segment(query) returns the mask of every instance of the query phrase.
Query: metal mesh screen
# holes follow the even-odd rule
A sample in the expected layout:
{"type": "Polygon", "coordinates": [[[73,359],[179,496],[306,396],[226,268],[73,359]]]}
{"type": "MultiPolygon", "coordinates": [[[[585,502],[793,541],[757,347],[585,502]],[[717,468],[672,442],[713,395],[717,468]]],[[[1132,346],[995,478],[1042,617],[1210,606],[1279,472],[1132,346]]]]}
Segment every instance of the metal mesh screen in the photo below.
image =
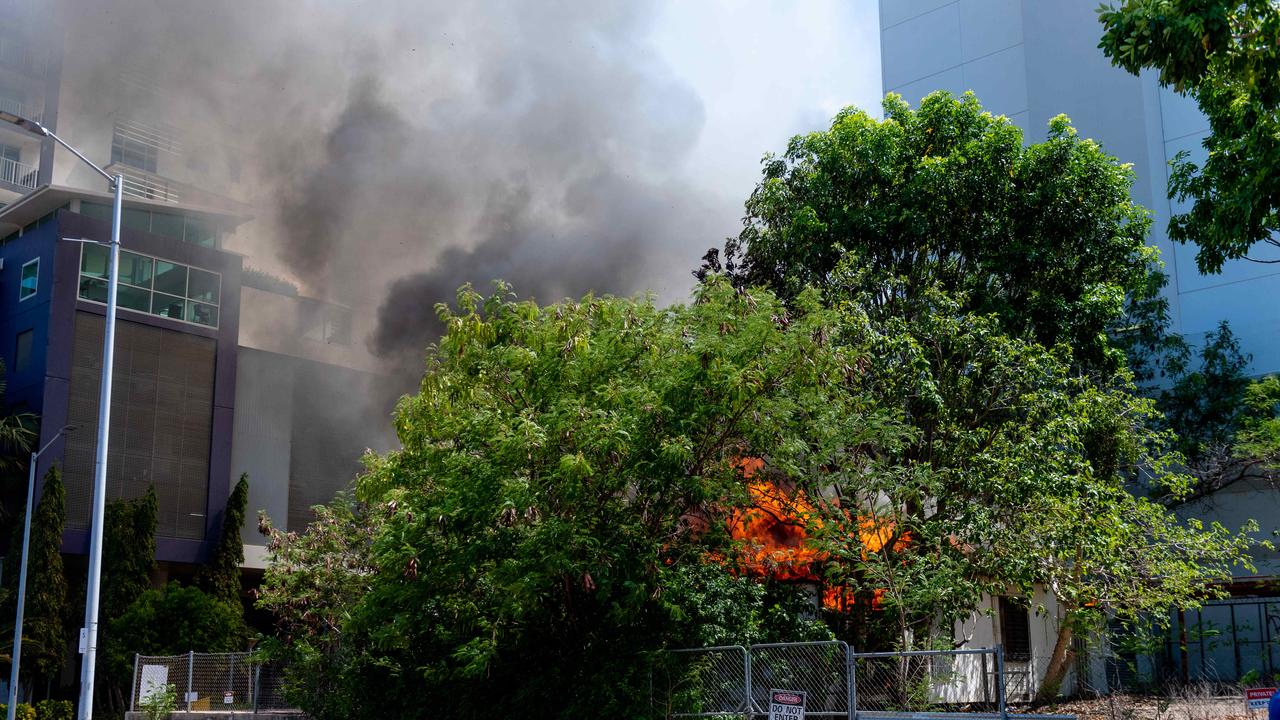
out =
{"type": "Polygon", "coordinates": [[[850,702],[849,684],[848,646],[842,642],[826,642],[755,645],[751,647],[751,683],[753,702],[757,710],[769,708],[768,693],[771,688],[807,692],[806,715],[825,716],[847,716],[850,702]]]}
{"type": "MultiPolygon", "coordinates": [[[[161,536],[200,539],[205,536],[216,341],[206,337],[119,320],[117,325],[107,486],[109,499],[133,499],[144,494],[148,486],[155,484],[159,505],[157,533],[161,536]]],[[[68,527],[87,528],[90,515],[104,318],[87,312],[76,312],[67,421],[77,429],[68,435],[64,463],[68,527]]]]}

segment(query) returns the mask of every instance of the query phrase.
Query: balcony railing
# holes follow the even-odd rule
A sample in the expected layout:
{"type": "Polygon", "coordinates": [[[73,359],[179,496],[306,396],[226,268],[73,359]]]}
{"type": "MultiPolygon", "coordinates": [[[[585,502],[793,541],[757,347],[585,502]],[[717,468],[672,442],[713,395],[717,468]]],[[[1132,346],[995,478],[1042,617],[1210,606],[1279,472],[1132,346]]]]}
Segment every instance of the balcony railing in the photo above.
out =
{"type": "Polygon", "coordinates": [[[7,112],[43,124],[43,113],[39,111],[33,106],[29,104],[20,102],[7,97],[0,96],[0,111],[7,112]]]}
{"type": "Polygon", "coordinates": [[[0,64],[38,78],[43,78],[46,74],[48,54],[45,50],[33,48],[26,40],[9,35],[4,34],[0,36],[0,64]]]}
{"type": "Polygon", "coordinates": [[[36,187],[38,172],[38,168],[7,158],[0,157],[0,181],[32,190],[36,187]]]}
{"type": "Polygon", "coordinates": [[[120,164],[114,164],[109,170],[122,173],[123,181],[123,188],[124,194],[134,197],[173,203],[179,202],[179,197],[174,188],[167,182],[160,178],[125,172],[120,172],[120,164]]]}

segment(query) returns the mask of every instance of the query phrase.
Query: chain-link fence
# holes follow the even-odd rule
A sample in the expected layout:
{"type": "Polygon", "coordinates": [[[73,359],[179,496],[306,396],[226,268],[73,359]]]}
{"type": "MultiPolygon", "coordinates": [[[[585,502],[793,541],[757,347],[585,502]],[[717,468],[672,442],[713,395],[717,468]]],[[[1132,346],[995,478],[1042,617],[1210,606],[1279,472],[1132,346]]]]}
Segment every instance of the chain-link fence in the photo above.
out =
{"type": "Polygon", "coordinates": [[[678,650],[658,655],[651,668],[651,680],[655,709],[662,717],[696,717],[741,716],[747,711],[750,666],[747,649],[742,646],[722,646],[696,649],[678,650]]]}
{"type": "Polygon", "coordinates": [[[1003,713],[1006,705],[1008,683],[1017,681],[1007,673],[999,648],[982,648],[958,650],[867,653],[854,653],[853,659],[858,709],[879,712],[906,712],[951,711],[1003,713]]]}
{"type": "Polygon", "coordinates": [[[769,706],[769,692],[772,688],[806,692],[806,716],[852,717],[850,712],[853,687],[849,648],[844,642],[819,642],[752,645],[750,654],[752,678],[751,693],[754,707],[757,712],[764,712],[769,706]]]}
{"type": "MultiPolygon", "coordinates": [[[[1029,700],[1026,671],[1008,668],[1000,647],[941,651],[855,653],[841,641],[702,648],[671,651],[651,660],[651,693],[655,718],[736,717],[751,720],[767,716],[770,689],[805,692],[805,716],[855,720],[892,720],[929,718],[970,720],[1008,718],[1007,702],[1029,700]]],[[[1073,716],[1018,714],[1019,720],[1065,720],[1073,716]]]]}
{"type": "Polygon", "coordinates": [[[251,653],[192,653],[170,656],[136,656],[130,708],[136,710],[155,693],[162,692],[170,685],[175,689],[178,709],[189,711],[246,711],[291,709],[281,694],[282,676],[277,667],[260,663],[251,653]]]}

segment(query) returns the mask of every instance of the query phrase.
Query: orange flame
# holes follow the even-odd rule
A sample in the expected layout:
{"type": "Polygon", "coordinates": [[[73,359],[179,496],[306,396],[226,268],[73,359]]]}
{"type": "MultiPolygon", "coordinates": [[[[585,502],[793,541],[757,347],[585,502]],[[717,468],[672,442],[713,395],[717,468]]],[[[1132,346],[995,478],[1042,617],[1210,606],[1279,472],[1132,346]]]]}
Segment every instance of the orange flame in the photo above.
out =
{"type": "MultiPolygon", "coordinates": [[[[820,570],[828,555],[812,546],[808,529],[823,529],[824,521],[802,490],[787,491],[761,473],[765,463],[759,458],[745,458],[738,463],[748,483],[749,507],[731,513],[728,521],[731,537],[739,541],[738,559],[741,567],[751,575],[787,581],[822,583],[820,570]]],[[[894,524],[885,518],[859,517],[851,522],[862,546],[863,554],[880,552],[894,538],[894,524]]],[[[828,609],[842,611],[854,605],[854,593],[848,587],[829,585],[823,588],[822,605],[828,609]]],[[[872,607],[879,607],[884,590],[875,590],[872,607]]],[[[906,538],[898,538],[894,548],[905,547],[906,538]]]]}

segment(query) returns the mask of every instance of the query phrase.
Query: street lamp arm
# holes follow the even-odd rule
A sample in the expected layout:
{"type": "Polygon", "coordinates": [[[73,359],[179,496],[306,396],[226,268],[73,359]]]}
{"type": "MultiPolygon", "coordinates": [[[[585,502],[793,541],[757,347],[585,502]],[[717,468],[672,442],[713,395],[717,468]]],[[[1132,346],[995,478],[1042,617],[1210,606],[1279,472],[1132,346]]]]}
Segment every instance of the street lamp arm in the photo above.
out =
{"type": "Polygon", "coordinates": [[[64,141],[54,133],[39,123],[32,121],[40,130],[45,135],[51,138],[60,145],[72,153],[111,183],[113,188],[117,181],[117,177],[111,175],[69,144],[64,141]]]}

